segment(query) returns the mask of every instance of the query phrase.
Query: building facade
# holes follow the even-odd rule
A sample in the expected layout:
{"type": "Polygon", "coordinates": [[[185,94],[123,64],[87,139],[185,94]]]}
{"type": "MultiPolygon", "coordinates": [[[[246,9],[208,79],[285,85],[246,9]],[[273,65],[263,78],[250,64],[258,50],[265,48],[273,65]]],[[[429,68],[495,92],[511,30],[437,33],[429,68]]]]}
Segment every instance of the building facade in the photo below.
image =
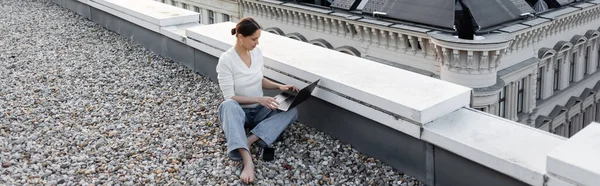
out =
{"type": "MultiPolygon", "coordinates": [[[[226,2],[227,11],[214,9],[238,17],[250,16],[260,22],[265,31],[367,59],[473,88],[473,108],[569,138],[592,121],[600,121],[600,96],[596,94],[600,89],[600,43],[598,39],[600,27],[600,0],[578,2],[568,1],[557,3],[550,9],[525,15],[518,19],[490,27],[487,32],[476,33],[473,40],[461,39],[447,29],[439,29],[434,26],[403,22],[360,11],[344,11],[329,7],[325,1],[302,3],[295,3],[288,1],[274,1],[242,0],[234,1],[218,0],[196,1],[180,0],[194,6],[205,7],[226,2]],[[232,13],[237,9],[239,13],[232,13]]],[[[534,10],[526,4],[519,4],[519,9],[534,10]]],[[[359,4],[365,9],[377,4],[359,4]]],[[[387,1],[370,0],[383,6],[387,1]]],[[[387,10],[374,8],[371,12],[378,10],[387,10]]]]}
{"type": "Polygon", "coordinates": [[[240,18],[240,8],[239,4],[237,0],[154,0],[164,3],[181,8],[193,11],[200,13],[200,24],[210,24],[230,21],[237,22],[240,18]]]}

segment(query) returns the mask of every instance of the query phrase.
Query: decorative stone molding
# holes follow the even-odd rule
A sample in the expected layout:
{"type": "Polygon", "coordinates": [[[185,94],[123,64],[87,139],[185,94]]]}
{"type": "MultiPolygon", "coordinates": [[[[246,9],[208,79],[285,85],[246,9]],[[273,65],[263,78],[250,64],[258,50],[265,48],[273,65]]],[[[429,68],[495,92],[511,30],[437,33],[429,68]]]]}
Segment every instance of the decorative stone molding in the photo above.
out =
{"type": "Polygon", "coordinates": [[[299,33],[290,33],[288,34],[287,34],[284,36],[290,38],[305,42],[307,42],[307,40],[304,36],[299,33]]]}
{"type": "Polygon", "coordinates": [[[514,52],[527,47],[534,45],[548,37],[552,37],[563,32],[575,29],[581,25],[585,25],[600,18],[600,5],[595,5],[588,8],[585,8],[579,11],[568,14],[561,16],[546,24],[539,26],[532,27],[531,29],[527,29],[515,35],[515,40],[509,48],[508,52],[514,52]]]}
{"type": "Polygon", "coordinates": [[[335,48],[334,50],[345,53],[356,56],[361,57],[361,53],[356,49],[350,46],[343,46],[341,47],[335,48]]]}
{"type": "Polygon", "coordinates": [[[285,36],[285,34],[280,28],[274,27],[270,27],[272,28],[268,28],[264,29],[265,31],[276,34],[280,35],[285,36]]]}
{"type": "Polygon", "coordinates": [[[587,43],[587,38],[581,35],[575,35],[575,37],[574,35],[570,41],[573,45],[573,46],[577,46],[585,43],[586,41],[587,43]]]}
{"type": "Polygon", "coordinates": [[[312,44],[326,48],[331,49],[333,49],[333,47],[330,43],[323,39],[315,39],[307,42],[311,44],[312,44]]]}
{"type": "Polygon", "coordinates": [[[538,53],[538,57],[540,60],[544,60],[554,56],[556,55],[556,51],[552,49],[544,47],[543,47],[539,49],[538,53]]]}
{"type": "MultiPolygon", "coordinates": [[[[396,26],[391,23],[379,22],[377,20],[361,21],[356,21],[365,18],[357,16],[337,14],[332,11],[320,9],[308,10],[299,8],[292,6],[286,6],[269,2],[252,0],[242,0],[240,4],[243,16],[255,16],[266,19],[272,20],[276,20],[281,23],[296,27],[300,27],[322,33],[354,40],[359,41],[370,47],[376,47],[407,54],[434,59],[436,54],[430,44],[430,39],[425,32],[430,30],[426,29],[412,27],[422,32],[412,30],[403,25],[396,26]],[[370,22],[378,22],[373,24],[370,22]]],[[[307,9],[312,9],[308,6],[307,9]]]]}
{"type": "Polygon", "coordinates": [[[553,48],[558,54],[562,53],[571,49],[572,49],[573,46],[574,45],[569,42],[565,41],[559,41],[553,48]]]}
{"type": "Polygon", "coordinates": [[[467,40],[459,39],[455,36],[439,32],[431,32],[429,34],[436,53],[437,59],[443,66],[445,68],[451,71],[467,74],[484,74],[494,72],[511,41],[510,35],[503,34],[487,35],[483,38],[479,40],[467,40]]]}

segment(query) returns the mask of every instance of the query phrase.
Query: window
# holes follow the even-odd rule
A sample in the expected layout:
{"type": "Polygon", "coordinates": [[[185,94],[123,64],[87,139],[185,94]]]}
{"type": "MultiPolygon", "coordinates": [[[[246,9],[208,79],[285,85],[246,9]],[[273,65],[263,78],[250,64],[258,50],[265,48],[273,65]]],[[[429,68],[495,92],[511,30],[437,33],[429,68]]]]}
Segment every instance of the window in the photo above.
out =
{"type": "Polygon", "coordinates": [[[223,22],[229,22],[230,20],[230,16],[227,14],[223,14],[223,22]]]}
{"type": "Polygon", "coordinates": [[[499,116],[501,117],[505,117],[505,96],[507,87],[505,86],[501,91],[499,95],[499,116]]]}
{"type": "Polygon", "coordinates": [[[173,0],[171,0],[171,5],[173,6],[177,6],[177,2],[173,0]]]}
{"type": "Polygon", "coordinates": [[[590,74],[588,72],[589,63],[588,65],[589,61],[589,58],[591,47],[587,46],[584,55],[584,75],[590,74]]]}
{"type": "Polygon", "coordinates": [[[208,24],[213,24],[215,21],[214,16],[214,12],[212,10],[208,10],[208,17],[209,21],[208,19],[208,24]]]}
{"type": "Polygon", "coordinates": [[[525,79],[527,78],[524,78],[517,82],[518,91],[517,98],[517,113],[519,113],[523,112],[524,99],[523,91],[524,93],[524,87],[525,79]]]}
{"type": "Polygon", "coordinates": [[[541,99],[542,95],[542,90],[543,78],[542,80],[543,76],[543,67],[540,67],[538,70],[537,82],[536,86],[537,86],[536,88],[537,92],[536,90],[537,96],[536,94],[536,99],[541,99]]]}
{"type": "Polygon", "coordinates": [[[188,9],[188,5],[186,3],[182,3],[182,8],[184,9],[188,9]]]}
{"type": "Polygon", "coordinates": [[[568,131],[566,131],[564,137],[571,137],[574,133],[574,126],[573,126],[574,124],[573,119],[575,118],[571,118],[568,122],[568,131]]]}
{"type": "Polygon", "coordinates": [[[562,60],[558,58],[557,63],[554,68],[554,77],[553,88],[554,90],[558,90],[559,88],[560,72],[560,68],[561,64],[560,64],[562,60]]]}
{"type": "Polygon", "coordinates": [[[199,13],[199,23],[202,23],[202,12],[200,8],[196,6],[194,6],[194,11],[198,13],[199,13]]]}
{"type": "Polygon", "coordinates": [[[575,69],[574,65],[576,60],[576,53],[577,52],[573,53],[572,60],[570,61],[570,65],[569,69],[570,71],[569,82],[573,82],[575,73],[575,69]]]}

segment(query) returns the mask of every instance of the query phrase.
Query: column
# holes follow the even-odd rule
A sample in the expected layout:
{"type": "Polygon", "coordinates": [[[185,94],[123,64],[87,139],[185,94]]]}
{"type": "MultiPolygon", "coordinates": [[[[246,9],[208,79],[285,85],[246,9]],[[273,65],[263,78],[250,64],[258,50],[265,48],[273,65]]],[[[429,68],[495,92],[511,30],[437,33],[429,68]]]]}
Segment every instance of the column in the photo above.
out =
{"type": "MultiPolygon", "coordinates": [[[[543,70],[543,76],[544,78],[542,80],[543,85],[542,86],[543,90],[542,93],[542,97],[543,99],[547,99],[549,97],[553,94],[553,88],[554,74],[554,70],[553,63],[556,63],[551,61],[552,62],[547,63],[543,70]]],[[[547,59],[549,60],[553,59],[551,58],[552,59],[547,59]]]]}
{"type": "Polygon", "coordinates": [[[570,63],[569,63],[571,59],[570,58],[572,54],[570,51],[566,51],[565,53],[566,53],[563,57],[563,59],[559,65],[561,65],[561,69],[560,76],[559,90],[563,90],[567,88],[569,85],[570,68],[569,70],[570,63]]]}
{"type": "Polygon", "coordinates": [[[514,109],[512,109],[515,104],[512,103],[516,101],[513,96],[514,86],[513,87],[514,83],[513,82],[509,82],[511,83],[508,83],[507,88],[505,94],[506,94],[505,105],[505,118],[510,119],[508,120],[513,120],[512,111],[514,109]]]}
{"type": "MultiPolygon", "coordinates": [[[[527,86],[525,90],[525,94],[527,99],[524,99],[525,103],[524,113],[526,111],[526,113],[532,113],[533,111],[536,107],[537,87],[537,76],[535,75],[529,75],[529,80],[527,84],[527,86]]],[[[537,74],[537,68],[534,73],[541,76],[541,74],[537,74]]]]}
{"type": "Polygon", "coordinates": [[[595,38],[591,44],[591,48],[590,52],[591,54],[590,61],[590,65],[589,65],[591,69],[590,73],[594,73],[597,71],[598,65],[598,60],[600,60],[600,56],[598,54],[598,38],[595,38]]]}
{"type": "Polygon", "coordinates": [[[518,92],[518,88],[516,83],[511,83],[511,88],[512,86],[510,93],[511,91],[512,96],[512,100],[510,100],[510,105],[512,105],[508,108],[510,108],[510,119],[513,120],[517,120],[517,101],[518,97],[517,92],[518,92]]]}
{"type": "Polygon", "coordinates": [[[397,49],[397,39],[396,35],[392,32],[389,32],[389,41],[388,48],[389,50],[393,50],[397,49]]]}
{"type": "Polygon", "coordinates": [[[579,125],[578,126],[578,131],[582,129],[585,123],[586,118],[585,118],[586,117],[587,117],[587,113],[586,116],[585,117],[584,116],[583,113],[587,111],[586,110],[587,108],[583,109],[582,109],[580,113],[579,125]]]}
{"type": "Polygon", "coordinates": [[[582,55],[586,52],[584,52],[586,49],[585,45],[583,44],[579,46],[579,50],[573,54],[577,55],[575,65],[574,64],[575,71],[574,69],[575,74],[574,78],[574,82],[578,82],[583,79],[584,75],[585,70],[586,72],[585,65],[585,56],[582,55]]]}
{"type": "Polygon", "coordinates": [[[594,103],[592,103],[590,112],[587,114],[591,116],[590,122],[592,122],[596,120],[596,116],[595,114],[597,107],[596,109],[596,104],[594,103]]]}

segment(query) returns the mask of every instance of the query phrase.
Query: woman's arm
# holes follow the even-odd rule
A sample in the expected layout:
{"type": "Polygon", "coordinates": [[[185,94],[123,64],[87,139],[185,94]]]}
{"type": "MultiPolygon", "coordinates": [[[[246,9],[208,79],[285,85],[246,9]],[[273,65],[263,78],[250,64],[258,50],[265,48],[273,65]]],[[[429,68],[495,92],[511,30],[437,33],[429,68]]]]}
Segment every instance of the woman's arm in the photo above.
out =
{"type": "Polygon", "coordinates": [[[259,103],[259,99],[262,97],[256,97],[240,96],[232,96],[230,99],[234,100],[240,104],[250,104],[259,103]]]}
{"type": "Polygon", "coordinates": [[[263,78],[262,83],[263,90],[264,89],[269,89],[271,90],[278,89],[282,91],[285,91],[291,88],[292,89],[295,91],[300,91],[293,85],[284,85],[277,83],[274,82],[266,78],[263,78]]]}
{"type": "Polygon", "coordinates": [[[263,77],[262,81],[262,85],[263,89],[270,89],[268,90],[280,89],[281,86],[284,86],[278,83],[276,83],[268,79],[263,77]]]}

